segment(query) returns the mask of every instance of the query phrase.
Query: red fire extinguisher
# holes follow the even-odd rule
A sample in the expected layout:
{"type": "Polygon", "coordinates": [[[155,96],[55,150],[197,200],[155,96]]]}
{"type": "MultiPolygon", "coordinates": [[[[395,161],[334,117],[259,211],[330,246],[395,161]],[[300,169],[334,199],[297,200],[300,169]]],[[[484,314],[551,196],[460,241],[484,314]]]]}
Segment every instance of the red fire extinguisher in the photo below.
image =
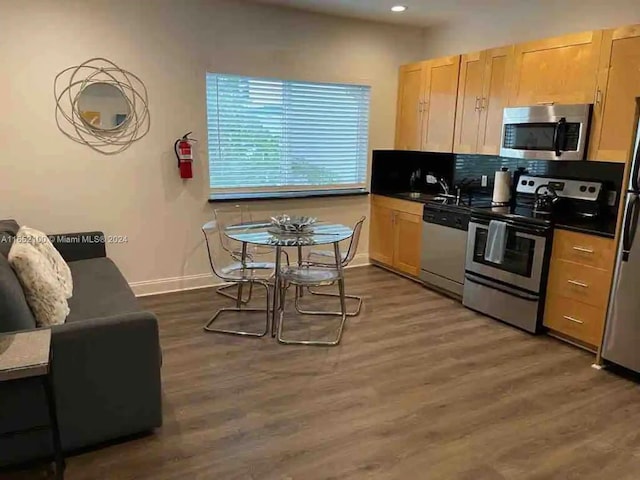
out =
{"type": "Polygon", "coordinates": [[[192,149],[192,145],[195,140],[187,137],[193,132],[188,132],[176,141],[174,145],[174,149],[177,159],[180,172],[180,177],[183,179],[189,179],[193,177],[192,168],[193,156],[192,149]]]}

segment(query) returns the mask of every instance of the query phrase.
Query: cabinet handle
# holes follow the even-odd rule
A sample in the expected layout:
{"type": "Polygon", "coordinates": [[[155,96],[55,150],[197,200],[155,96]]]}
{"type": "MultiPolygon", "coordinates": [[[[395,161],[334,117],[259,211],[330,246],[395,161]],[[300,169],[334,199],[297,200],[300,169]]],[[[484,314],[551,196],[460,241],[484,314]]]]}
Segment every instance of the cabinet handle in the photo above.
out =
{"type": "Polygon", "coordinates": [[[480,111],[482,107],[481,106],[480,101],[481,103],[481,97],[477,96],[475,98],[475,109],[476,111],[480,111]]]}
{"type": "Polygon", "coordinates": [[[588,288],[589,286],[588,284],[584,283],[574,280],[568,280],[567,282],[573,285],[578,286],[584,288],[588,288]]]}
{"type": "Polygon", "coordinates": [[[595,101],[596,106],[598,104],[602,101],[602,91],[599,87],[596,92],[595,101]]]}
{"type": "Polygon", "coordinates": [[[572,322],[580,324],[583,324],[584,322],[580,320],[570,316],[564,315],[563,314],[563,318],[572,322]]]}
{"type": "Polygon", "coordinates": [[[481,110],[486,109],[487,107],[487,99],[486,97],[482,97],[480,106],[481,110]]]}
{"type": "Polygon", "coordinates": [[[572,248],[577,251],[585,253],[592,254],[594,253],[594,250],[588,248],[577,246],[573,246],[572,248]]]}
{"type": "Polygon", "coordinates": [[[540,102],[537,102],[537,105],[544,106],[551,106],[555,105],[555,102],[551,101],[544,101],[540,102]]]}

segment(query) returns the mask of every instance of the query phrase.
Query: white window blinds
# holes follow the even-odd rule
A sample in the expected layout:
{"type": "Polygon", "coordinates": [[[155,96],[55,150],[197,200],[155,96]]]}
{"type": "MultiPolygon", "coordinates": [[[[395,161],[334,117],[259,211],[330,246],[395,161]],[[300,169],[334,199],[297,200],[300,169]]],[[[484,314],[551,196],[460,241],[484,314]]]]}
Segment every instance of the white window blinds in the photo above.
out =
{"type": "Polygon", "coordinates": [[[209,167],[211,192],[297,191],[313,189],[326,190],[364,187],[367,175],[368,129],[370,86],[302,82],[207,73],[206,81],[207,97],[209,167]]]}

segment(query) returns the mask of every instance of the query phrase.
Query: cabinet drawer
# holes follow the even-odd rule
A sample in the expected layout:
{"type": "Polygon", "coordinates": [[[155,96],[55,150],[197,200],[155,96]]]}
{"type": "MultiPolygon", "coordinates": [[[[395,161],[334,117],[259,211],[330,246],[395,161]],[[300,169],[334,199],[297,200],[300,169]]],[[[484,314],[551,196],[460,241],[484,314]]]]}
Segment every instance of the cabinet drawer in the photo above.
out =
{"type": "Polygon", "coordinates": [[[544,325],[547,327],[593,346],[597,346],[600,344],[606,309],[594,307],[553,293],[548,295],[546,302],[546,306],[544,318],[544,325]]]}
{"type": "Polygon", "coordinates": [[[558,259],[565,260],[585,265],[602,269],[609,270],[613,268],[615,249],[615,240],[603,238],[591,235],[561,230],[555,230],[553,246],[553,257],[558,259]]]}
{"type": "Polygon", "coordinates": [[[553,259],[551,263],[547,293],[551,295],[559,295],[591,305],[595,307],[606,308],[609,296],[611,273],[612,272],[561,260],[553,259]]]}

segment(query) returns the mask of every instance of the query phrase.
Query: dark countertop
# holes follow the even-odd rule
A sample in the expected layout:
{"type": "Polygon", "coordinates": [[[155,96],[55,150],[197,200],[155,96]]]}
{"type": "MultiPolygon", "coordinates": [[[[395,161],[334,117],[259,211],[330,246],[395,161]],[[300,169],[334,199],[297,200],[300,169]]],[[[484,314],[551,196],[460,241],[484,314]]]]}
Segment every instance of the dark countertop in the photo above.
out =
{"type": "Polygon", "coordinates": [[[383,193],[379,193],[371,192],[380,196],[384,196],[394,198],[411,201],[419,203],[426,203],[435,199],[440,195],[434,194],[420,193],[416,195],[409,192],[399,192],[383,193]]]}
{"type": "MultiPolygon", "coordinates": [[[[554,219],[553,224],[554,228],[589,234],[611,239],[615,238],[616,224],[616,220],[615,216],[612,215],[595,219],[569,218],[558,218],[554,219]]],[[[433,200],[440,195],[422,193],[417,196],[413,196],[408,192],[389,192],[387,193],[374,193],[378,195],[421,203],[427,203],[433,200]]],[[[477,203],[484,203],[488,200],[483,197],[477,199],[477,203]]]]}
{"type": "Polygon", "coordinates": [[[598,219],[559,219],[554,222],[554,227],[560,229],[600,236],[611,239],[615,238],[616,224],[616,218],[612,216],[598,219]]]}

